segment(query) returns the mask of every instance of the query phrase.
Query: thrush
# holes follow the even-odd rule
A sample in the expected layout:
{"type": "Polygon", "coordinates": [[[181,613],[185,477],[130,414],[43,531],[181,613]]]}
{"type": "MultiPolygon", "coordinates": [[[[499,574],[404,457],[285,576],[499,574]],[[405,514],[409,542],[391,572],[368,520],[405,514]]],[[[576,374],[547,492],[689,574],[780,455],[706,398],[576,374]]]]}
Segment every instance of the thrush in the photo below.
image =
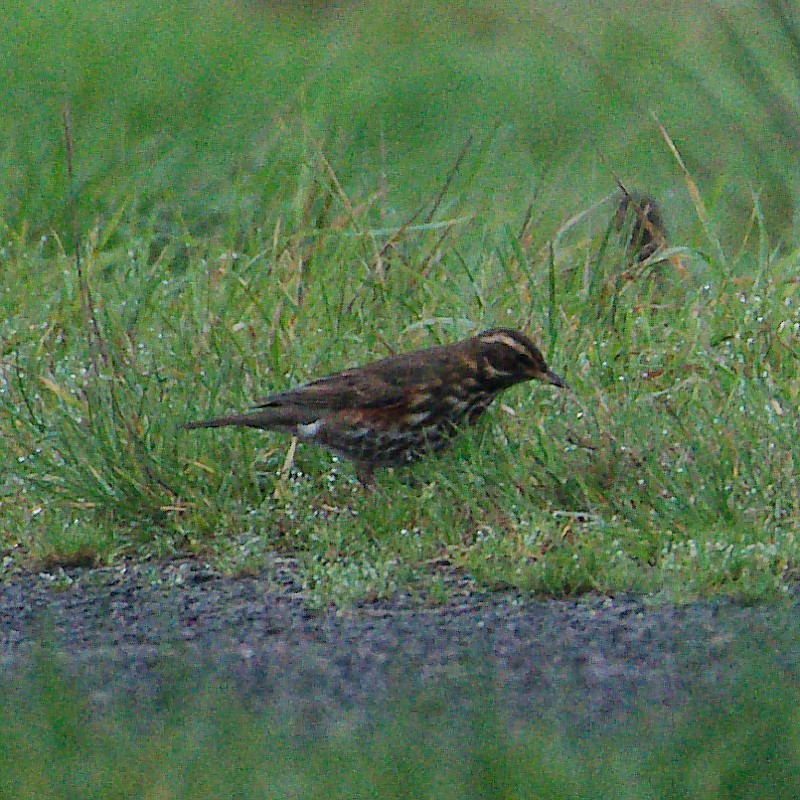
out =
{"type": "Polygon", "coordinates": [[[622,231],[628,215],[629,207],[633,208],[633,219],[630,235],[627,242],[628,256],[637,261],[643,261],[655,253],[660,246],[666,243],[666,230],[661,210],[658,204],[652,197],[630,193],[625,191],[620,198],[614,220],[617,231],[622,231]]]}
{"type": "Polygon", "coordinates": [[[513,385],[534,379],[560,387],[567,386],[561,377],[550,370],[537,346],[526,335],[513,329],[495,328],[450,345],[433,347],[387,358],[325,377],[298,387],[257,400],[253,411],[183,424],[184,429],[241,426],[286,432],[304,441],[319,445],[354,463],[360,481],[367,487],[372,484],[375,467],[401,466],[443,448],[462,427],[475,423],[499,393],[513,385]]]}

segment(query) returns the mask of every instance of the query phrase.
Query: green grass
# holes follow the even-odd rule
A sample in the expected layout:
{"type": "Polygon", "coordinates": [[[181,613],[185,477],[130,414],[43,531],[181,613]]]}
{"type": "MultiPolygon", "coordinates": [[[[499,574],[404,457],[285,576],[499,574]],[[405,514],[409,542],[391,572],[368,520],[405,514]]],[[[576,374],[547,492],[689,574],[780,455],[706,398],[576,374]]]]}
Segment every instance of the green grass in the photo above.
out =
{"type": "MultiPolygon", "coordinates": [[[[600,212],[593,231],[573,229],[554,247],[476,225],[404,233],[378,264],[374,245],[349,232],[359,227],[320,175],[304,206],[330,203],[327,219],[287,221],[267,244],[258,238],[235,254],[217,247],[189,254],[182,269],[167,257],[149,261],[147,240],[134,249],[100,247],[109,232],[99,228],[87,244],[83,267],[92,285],[101,340],[84,319],[72,259],[53,253],[61,285],[39,297],[38,307],[6,322],[6,401],[0,418],[11,465],[5,479],[6,547],[44,564],[112,560],[121,553],[162,554],[178,549],[217,555],[234,570],[268,547],[300,553],[311,596],[321,602],[383,594],[427,578],[427,563],[443,556],[491,585],[513,585],[552,595],[635,589],[679,598],[725,591],[756,599],[780,591],[795,556],[798,507],[795,349],[800,321],[794,297],[794,254],[749,253],[727,260],[689,251],[690,280],[676,280],[667,261],[661,283],[644,275],[622,280],[623,243],[610,239],[600,212]],[[285,437],[242,431],[180,432],[180,421],[247,405],[253,396],[385,354],[458,337],[490,325],[528,323],[575,394],[530,385],[508,392],[484,424],[465,434],[452,449],[409,470],[381,473],[376,495],[360,490],[349,467],[312,448],[299,447],[291,474],[280,478],[289,443],[285,437]]],[[[33,277],[35,248],[21,244],[6,248],[12,272],[33,277]]]]}
{"type": "Polygon", "coordinates": [[[385,700],[378,714],[363,722],[345,718],[316,733],[298,716],[271,708],[254,710],[223,687],[183,685],[179,679],[165,680],[163,695],[152,700],[118,701],[98,712],[75,685],[52,668],[40,668],[0,690],[0,793],[18,798],[102,797],[215,798],[219,797],[298,798],[517,798],[671,798],[796,797],[800,783],[800,725],[796,682],[780,682],[770,669],[755,669],[741,689],[724,702],[696,697],[683,710],[633,713],[628,727],[603,726],[579,732],[534,717],[511,729],[491,701],[491,689],[471,686],[475,700],[456,714],[445,697],[431,690],[402,691],[403,700],[385,700]]]}
{"type": "MultiPolygon", "coordinates": [[[[520,215],[534,193],[551,223],[605,194],[612,183],[598,148],[622,177],[658,194],[677,188],[673,166],[649,115],[655,111],[671,131],[705,191],[733,238],[749,203],[748,189],[763,191],[772,229],[784,233],[794,212],[794,169],[798,149],[793,81],[797,54],[791,33],[793,13],[778,4],[736,4],[735,14],[689,4],[665,26],[663,10],[634,2],[582,5],[507,3],[499,10],[474,1],[337,5],[286,3],[278,10],[255,0],[180,3],[173,8],[147,0],[30,1],[7,3],[0,60],[0,215],[37,233],[68,229],[67,186],[60,128],[62,102],[71,103],[79,156],[76,166],[83,226],[128,207],[126,236],[138,235],[143,220],[149,220],[163,237],[223,231],[230,239],[274,218],[286,191],[320,146],[324,149],[347,190],[359,197],[378,188],[389,191],[384,213],[397,222],[438,188],[469,133],[476,143],[453,189],[493,222],[520,215]]],[[[677,194],[673,202],[689,222],[689,205],[677,194]]]]}
{"type": "Polygon", "coordinates": [[[788,107],[792,46],[775,10],[761,11],[765,42],[744,53],[732,45],[750,11],[727,25],[675,21],[686,28],[648,38],[662,18],[649,9],[620,7],[602,19],[559,17],[555,39],[521,7],[491,13],[480,4],[432,4],[412,15],[401,6],[337,12],[191,3],[173,17],[140,0],[128,4],[14,4],[0,57],[1,147],[0,310],[0,542],[3,569],[112,562],[121,557],[196,552],[235,572],[257,568],[268,549],[298,554],[311,603],[346,602],[411,586],[442,590],[431,564],[444,559],[490,586],[515,586],[551,596],[635,590],[677,600],[723,592],[754,601],[782,593],[796,568],[798,492],[796,249],[785,242],[795,150],[767,146],[788,107]],[[463,436],[453,449],[410,470],[381,473],[376,495],[361,492],[349,466],[301,445],[286,477],[287,438],[241,431],[181,432],[179,422],[246,406],[254,397],[390,353],[456,339],[496,324],[528,327],[576,393],[526,385],[507,393],[483,425],[463,436]],[[655,264],[631,265],[611,221],[613,180],[594,142],[625,181],[663,197],[673,255],[655,264]],[[82,262],[92,313],[74,263],[61,118],[65,96],[72,114],[82,262]],[[646,110],[657,110],[691,169],[687,180],[646,110]],[[768,71],[772,103],[753,91],[753,63],[768,71]],[[719,60],[694,66],[709,41],[719,42],[719,60]],[[732,136],[726,115],[731,108],[750,110],[732,136]]]}

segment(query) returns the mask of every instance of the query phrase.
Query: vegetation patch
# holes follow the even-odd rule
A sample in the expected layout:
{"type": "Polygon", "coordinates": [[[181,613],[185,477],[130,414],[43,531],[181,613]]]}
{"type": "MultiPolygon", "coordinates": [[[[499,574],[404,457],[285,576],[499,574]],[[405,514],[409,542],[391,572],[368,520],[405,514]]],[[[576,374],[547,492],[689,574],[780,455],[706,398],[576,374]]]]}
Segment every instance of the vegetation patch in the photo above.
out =
{"type": "Polygon", "coordinates": [[[795,798],[800,784],[800,730],[796,681],[778,684],[775,673],[756,667],[743,691],[722,703],[697,700],[681,711],[633,714],[630,727],[577,731],[536,718],[510,729],[494,703],[491,685],[471,685],[473,699],[465,706],[436,691],[404,691],[383,703],[366,721],[343,718],[316,729],[300,718],[269,708],[253,709],[224,688],[183,684],[179,674],[164,680],[162,695],[152,700],[116,701],[98,714],[75,684],[50,667],[42,667],[0,689],[0,743],[6,756],[0,764],[0,791],[22,798],[66,797],[79,795],[213,798],[225,795],[291,798],[319,797],[346,798],[374,797],[463,798],[546,796],[556,798],[672,798],[678,795],[705,798],[760,796],[795,798]]]}
{"type": "MultiPolygon", "coordinates": [[[[753,601],[781,594],[796,567],[798,504],[797,249],[785,243],[777,209],[787,204],[789,163],[760,158],[761,141],[744,125],[740,150],[766,170],[764,198],[741,187],[741,163],[714,183],[701,142],[729,139],[724,113],[733,101],[762,102],[733,46],[746,19],[717,18],[719,93],[699,94],[691,63],[706,26],[652,55],[657,67],[628,75],[642,42],[662,47],[661,37],[632,37],[624,49],[611,48],[627,28],[615,11],[592,43],[594,57],[578,48],[582,21],[563,19],[563,53],[528,47],[537,27],[513,24],[515,10],[487,15],[469,4],[431,7],[430,15],[360,25],[356,14],[192,5],[177,28],[151,3],[139,0],[91,17],[65,1],[50,8],[54,18],[69,11],[86,35],[31,35],[43,19],[35,5],[14,6],[2,66],[39,63],[45,103],[20,103],[19,79],[4,81],[6,198],[0,208],[0,309],[0,543],[3,571],[193,553],[216,557],[229,571],[250,571],[269,550],[298,555],[311,601],[344,603],[434,581],[429,565],[444,562],[490,586],[514,586],[548,596],[636,590],[671,600],[725,593],[753,601]],[[381,471],[375,493],[362,491],[349,464],[278,435],[236,430],[180,431],[182,422],[247,408],[254,398],[387,355],[459,339],[493,325],[527,329],[572,392],[525,384],[505,392],[479,427],[464,432],[452,448],[409,469],[381,471]],[[636,215],[621,219],[614,173],[661,191],[666,240],[655,252],[631,247],[636,215]],[[611,74],[641,81],[668,72],[657,124],[648,114],[589,120],[598,132],[593,149],[575,132],[585,108],[623,111],[631,93],[600,79],[611,74]],[[556,65],[554,91],[568,95],[542,134],[530,111],[518,117],[519,75],[545,75],[556,65]],[[395,68],[362,58],[378,30],[397,43],[395,68]],[[496,91],[486,108],[474,110],[475,84],[453,80],[487,70],[496,91]],[[60,81],[66,86],[74,147],[72,184],[64,155],[60,81]],[[615,52],[603,76],[565,67],[615,52]],[[614,149],[620,135],[633,129],[653,146],[614,149]],[[350,111],[380,94],[377,118],[350,111]],[[385,134],[397,108],[405,111],[395,142],[385,134]],[[262,108],[272,109],[268,129],[250,125],[262,108]],[[457,47],[439,35],[452,28],[465,33],[457,47]],[[508,45],[503,59],[485,61],[501,41],[508,45]],[[509,111],[508,125],[497,123],[496,106],[509,111]],[[695,126],[675,114],[689,106],[695,126]],[[316,46],[298,44],[311,29],[316,46]],[[108,128],[122,132],[114,150],[108,128]]],[[[787,69],[793,45],[777,4],[761,11],[777,68],[787,69]]],[[[781,85],[770,68],[770,125],[782,130],[781,85]]],[[[636,6],[641,31],[662,19],[636,6]]]]}

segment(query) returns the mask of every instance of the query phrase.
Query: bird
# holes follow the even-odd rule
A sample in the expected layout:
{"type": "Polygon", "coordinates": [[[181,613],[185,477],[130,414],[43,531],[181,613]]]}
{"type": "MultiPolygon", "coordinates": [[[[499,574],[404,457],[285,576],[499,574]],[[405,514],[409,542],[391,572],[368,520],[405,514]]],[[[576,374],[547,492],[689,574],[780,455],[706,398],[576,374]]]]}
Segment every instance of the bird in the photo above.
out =
{"type": "Polygon", "coordinates": [[[631,229],[626,245],[629,257],[636,261],[643,261],[655,253],[658,248],[666,243],[666,230],[660,206],[652,197],[623,191],[618,204],[614,220],[614,224],[618,232],[623,231],[628,213],[629,207],[632,206],[634,211],[631,229]]]}
{"type": "Polygon", "coordinates": [[[316,444],[353,463],[359,480],[366,487],[374,486],[374,468],[403,466],[444,448],[463,426],[474,424],[501,391],[533,378],[558,387],[567,387],[563,379],[550,369],[535,343],[526,334],[509,328],[493,328],[452,344],[428,348],[389,357],[314,380],[306,384],[259,399],[249,412],[181,424],[183,429],[241,426],[289,433],[301,441],[316,444]]]}

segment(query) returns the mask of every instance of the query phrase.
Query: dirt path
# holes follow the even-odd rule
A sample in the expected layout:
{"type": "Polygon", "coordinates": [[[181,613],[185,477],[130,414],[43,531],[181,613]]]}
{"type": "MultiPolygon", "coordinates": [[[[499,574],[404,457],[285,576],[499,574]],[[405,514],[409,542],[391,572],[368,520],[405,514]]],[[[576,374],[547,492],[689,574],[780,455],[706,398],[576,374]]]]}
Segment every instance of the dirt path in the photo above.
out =
{"type": "Polygon", "coordinates": [[[650,606],[638,597],[590,597],[575,601],[540,601],[515,593],[480,593],[467,579],[452,577],[452,599],[444,605],[427,606],[406,596],[343,611],[306,609],[291,559],[276,558],[255,578],[226,579],[193,561],[98,570],[72,570],[56,580],[40,575],[19,575],[0,585],[0,668],[8,676],[29,662],[37,642],[44,641],[100,704],[121,694],[151,695],[160,691],[177,663],[195,686],[207,681],[231,685],[255,701],[273,703],[314,720],[358,714],[406,690],[437,688],[454,701],[472,696],[476,685],[493,686],[513,721],[549,714],[570,724],[591,725],[623,719],[632,709],[661,711],[682,706],[700,691],[723,697],[733,685],[748,680],[742,664],[752,664],[752,653],[794,680],[800,643],[796,598],[780,606],[744,607],[725,600],[682,606],[650,606]],[[476,670],[489,684],[476,684],[476,670]]]}

